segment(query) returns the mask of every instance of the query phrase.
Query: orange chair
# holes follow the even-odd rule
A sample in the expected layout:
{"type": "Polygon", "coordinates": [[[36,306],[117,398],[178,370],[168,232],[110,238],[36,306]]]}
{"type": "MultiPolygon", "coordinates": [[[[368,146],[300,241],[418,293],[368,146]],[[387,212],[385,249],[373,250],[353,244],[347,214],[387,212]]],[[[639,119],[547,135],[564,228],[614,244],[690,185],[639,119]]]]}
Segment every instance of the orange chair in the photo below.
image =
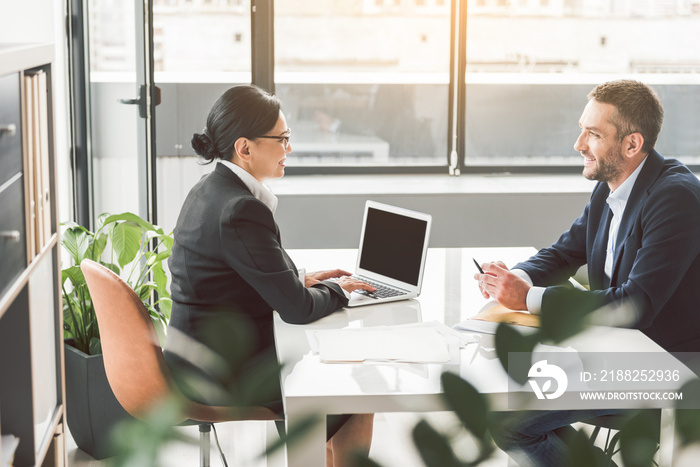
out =
{"type": "Polygon", "coordinates": [[[210,455],[210,431],[214,422],[254,420],[279,422],[281,418],[274,411],[262,406],[228,407],[202,405],[185,398],[175,384],[165,360],[149,313],[136,293],[117,275],[107,268],[93,261],[85,259],[80,264],[91,295],[100,331],[105,370],[110,386],[118,401],[127,412],[136,418],[143,419],[150,409],[165,398],[174,396],[183,402],[183,422],[193,422],[199,425],[200,435],[200,466],[208,467],[210,455]]]}

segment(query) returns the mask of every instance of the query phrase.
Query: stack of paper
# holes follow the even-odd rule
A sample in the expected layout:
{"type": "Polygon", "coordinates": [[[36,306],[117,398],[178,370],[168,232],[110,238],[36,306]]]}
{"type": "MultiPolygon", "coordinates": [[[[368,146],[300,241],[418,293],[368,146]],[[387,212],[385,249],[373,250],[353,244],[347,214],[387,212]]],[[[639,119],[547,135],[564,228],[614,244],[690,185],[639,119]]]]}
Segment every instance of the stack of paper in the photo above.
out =
{"type": "Polygon", "coordinates": [[[526,333],[531,332],[535,332],[535,328],[539,327],[539,316],[523,311],[516,311],[510,310],[495,302],[489,302],[475,315],[455,325],[454,328],[458,330],[470,331],[491,334],[495,334],[497,326],[501,323],[506,323],[511,325],[522,326],[521,330],[526,333]]]}
{"type": "Polygon", "coordinates": [[[451,359],[447,342],[442,334],[432,327],[398,326],[396,327],[380,327],[356,329],[326,330],[316,332],[315,336],[317,340],[320,358],[324,362],[348,362],[383,361],[421,363],[448,363],[451,359]]]}

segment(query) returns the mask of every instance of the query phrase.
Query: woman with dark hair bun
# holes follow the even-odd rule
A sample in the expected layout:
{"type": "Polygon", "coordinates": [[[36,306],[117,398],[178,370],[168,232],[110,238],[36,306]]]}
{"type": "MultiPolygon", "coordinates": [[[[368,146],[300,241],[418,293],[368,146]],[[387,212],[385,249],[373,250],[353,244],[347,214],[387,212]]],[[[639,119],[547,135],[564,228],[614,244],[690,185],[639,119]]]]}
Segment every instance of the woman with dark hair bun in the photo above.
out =
{"type": "MultiPolygon", "coordinates": [[[[169,267],[172,274],[172,313],[168,331],[165,356],[175,375],[197,375],[189,380],[177,379],[189,398],[213,405],[222,405],[231,401],[220,393],[201,389],[201,381],[209,381],[231,393],[242,377],[265,365],[276,365],[273,334],[273,309],[285,322],[300,324],[313,322],[347,305],[350,292],[357,289],[373,291],[374,287],[350,277],[348,272],[339,269],[309,273],[298,270],[281,245],[279,230],[274,219],[277,199],[262,182],[283,176],[288,154],[292,151],[289,129],[279,101],[276,97],[254,86],[236,86],[227,90],[211,108],[204,131],[193,135],[192,147],[207,163],[218,161],[214,171],[202,178],[189,192],[177,221],[169,267]],[[201,358],[192,354],[203,345],[236,371],[222,372],[220,364],[217,368],[204,367],[201,358]],[[231,318],[241,318],[251,325],[247,328],[238,320],[234,326],[227,325],[231,318]],[[244,340],[246,349],[240,350],[244,340]]],[[[327,465],[338,467],[350,464],[350,454],[358,451],[368,454],[372,435],[373,414],[328,417],[327,465]]],[[[265,405],[282,414],[279,384],[275,382],[272,394],[259,391],[261,400],[251,401],[257,405],[265,405]]]]}

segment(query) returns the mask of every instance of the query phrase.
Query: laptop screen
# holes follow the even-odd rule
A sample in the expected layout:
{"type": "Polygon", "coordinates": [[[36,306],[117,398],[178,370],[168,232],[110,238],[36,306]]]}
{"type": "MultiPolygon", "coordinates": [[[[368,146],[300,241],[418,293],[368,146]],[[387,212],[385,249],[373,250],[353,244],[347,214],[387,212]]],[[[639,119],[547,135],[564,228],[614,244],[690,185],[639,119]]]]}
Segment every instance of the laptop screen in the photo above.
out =
{"type": "Polygon", "coordinates": [[[417,286],[421,270],[421,264],[428,223],[426,221],[369,207],[365,224],[365,228],[359,264],[360,268],[417,286]]]}

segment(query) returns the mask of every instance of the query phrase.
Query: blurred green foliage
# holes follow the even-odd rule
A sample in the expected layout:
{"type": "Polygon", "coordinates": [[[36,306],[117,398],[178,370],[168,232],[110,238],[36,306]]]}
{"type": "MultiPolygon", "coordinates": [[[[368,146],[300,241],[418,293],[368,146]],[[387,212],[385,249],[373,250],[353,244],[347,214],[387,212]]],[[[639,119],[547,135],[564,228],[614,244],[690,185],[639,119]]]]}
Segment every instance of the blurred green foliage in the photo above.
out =
{"type": "MultiPolygon", "coordinates": [[[[492,438],[500,428],[490,415],[492,411],[487,400],[468,382],[451,373],[444,373],[443,377],[444,399],[447,407],[455,413],[463,425],[462,434],[448,436],[433,428],[425,421],[419,422],[413,430],[413,438],[425,465],[429,467],[459,466],[466,467],[478,465],[491,456],[495,449],[492,438]],[[459,459],[453,449],[455,436],[470,436],[478,446],[478,456],[472,460],[459,459]]],[[[529,366],[508,369],[508,353],[513,352],[532,352],[536,345],[540,343],[555,345],[587,329],[589,315],[601,306],[600,299],[592,293],[563,287],[557,289],[549,308],[542,312],[540,329],[533,333],[522,333],[516,327],[503,323],[498,326],[495,336],[496,353],[503,367],[516,382],[523,384],[527,383],[529,366]]],[[[579,429],[569,443],[569,454],[562,467],[602,467],[611,465],[612,456],[619,448],[622,465],[629,467],[645,467],[654,465],[654,457],[658,449],[660,419],[658,410],[627,410],[624,415],[621,428],[605,452],[594,444],[594,438],[584,429],[579,429]]],[[[700,410],[683,407],[697,407],[700,399],[700,380],[693,380],[682,388],[684,399],[676,412],[676,429],[683,445],[700,441],[700,410]]]]}
{"type": "MultiPolygon", "coordinates": [[[[426,467],[470,467],[479,465],[492,457],[496,449],[493,438],[501,429],[488,400],[472,384],[452,372],[445,372],[441,377],[446,408],[454,412],[459,422],[459,428],[446,434],[422,420],[412,429],[412,439],[426,467]],[[469,437],[476,447],[474,458],[468,459],[460,457],[454,447],[465,437],[469,437]]],[[[585,429],[578,430],[568,442],[570,450],[562,467],[601,467],[610,465],[613,454],[618,450],[623,466],[640,467],[652,466],[658,448],[659,432],[659,412],[654,410],[629,410],[624,414],[620,431],[615,436],[607,452],[593,444],[595,440],[585,429]]],[[[509,352],[531,352],[538,343],[556,344],[586,329],[588,315],[598,307],[597,299],[579,291],[560,291],[560,310],[542,313],[540,328],[536,332],[527,334],[508,324],[499,324],[495,336],[496,355],[507,372],[509,352]]],[[[155,410],[149,428],[124,427],[116,438],[125,452],[118,466],[157,466],[157,452],[165,443],[179,438],[168,428],[171,415],[178,408],[166,405],[155,410]]],[[[236,402],[246,401],[264,387],[276,384],[277,367],[267,365],[269,370],[244,378],[235,378],[236,384],[223,386],[226,392],[233,395],[236,402]]],[[[246,348],[254,344],[245,337],[249,334],[244,323],[221,323],[217,328],[221,336],[229,336],[223,351],[234,354],[233,367],[244,365],[249,355],[246,348]]],[[[677,432],[683,445],[700,441],[700,411],[682,407],[676,412],[677,432]]],[[[282,436],[280,440],[270,445],[266,453],[296,443],[320,418],[311,416],[282,436]]],[[[700,380],[694,380],[684,386],[685,403],[690,407],[700,398],[700,380]]],[[[359,455],[355,460],[356,467],[382,467],[378,462],[359,455]]],[[[527,367],[522,373],[511,369],[509,374],[521,384],[527,382],[527,367]]],[[[256,365],[258,370],[266,366],[256,365]]]]}

